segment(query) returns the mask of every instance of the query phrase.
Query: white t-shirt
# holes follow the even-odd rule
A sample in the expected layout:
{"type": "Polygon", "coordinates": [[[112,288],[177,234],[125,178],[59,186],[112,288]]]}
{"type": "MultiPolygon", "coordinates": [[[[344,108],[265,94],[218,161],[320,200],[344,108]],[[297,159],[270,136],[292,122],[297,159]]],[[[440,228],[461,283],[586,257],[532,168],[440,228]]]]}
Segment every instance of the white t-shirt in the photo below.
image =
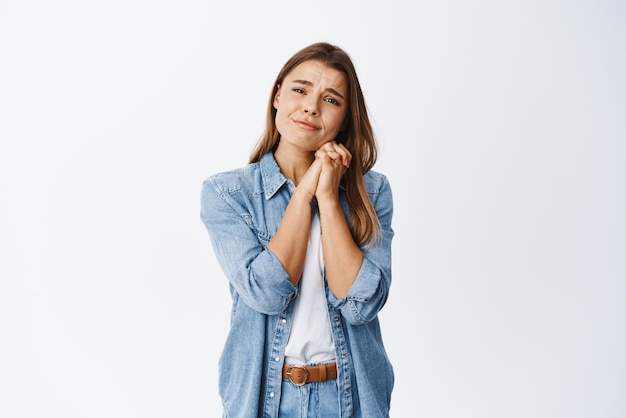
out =
{"type": "Polygon", "coordinates": [[[305,365],[319,363],[332,362],[335,358],[334,344],[330,324],[323,277],[324,265],[321,243],[321,232],[319,215],[315,213],[312,218],[309,240],[303,273],[299,285],[299,292],[295,303],[293,321],[287,345],[285,349],[285,363],[291,365],[305,365]]]}

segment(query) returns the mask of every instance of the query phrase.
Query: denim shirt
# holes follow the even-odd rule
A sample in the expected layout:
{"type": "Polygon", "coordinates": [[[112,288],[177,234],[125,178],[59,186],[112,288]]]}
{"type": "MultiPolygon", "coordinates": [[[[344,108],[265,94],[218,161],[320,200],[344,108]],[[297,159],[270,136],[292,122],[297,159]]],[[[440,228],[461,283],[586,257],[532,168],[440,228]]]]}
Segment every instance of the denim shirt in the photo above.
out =
{"type": "MultiPolygon", "coordinates": [[[[272,153],[267,153],[260,161],[232,171],[212,175],[203,182],[201,197],[201,218],[208,231],[217,260],[229,281],[232,300],[231,325],[219,362],[219,389],[223,404],[225,417],[277,417],[285,349],[293,319],[294,301],[298,293],[278,258],[267,249],[267,245],[277,230],[295,187],[280,171],[272,153]]],[[[325,288],[338,368],[339,407],[342,417],[387,417],[394,378],[393,370],[384,348],[377,315],[386,302],[391,282],[391,243],[394,233],[391,226],[393,208],[391,189],[385,176],[370,170],[364,177],[366,188],[379,218],[381,233],[376,245],[362,247],[364,258],[356,279],[346,297],[337,299],[325,283],[325,288]]],[[[344,190],[340,188],[340,202],[348,223],[351,217],[344,190]]]]}

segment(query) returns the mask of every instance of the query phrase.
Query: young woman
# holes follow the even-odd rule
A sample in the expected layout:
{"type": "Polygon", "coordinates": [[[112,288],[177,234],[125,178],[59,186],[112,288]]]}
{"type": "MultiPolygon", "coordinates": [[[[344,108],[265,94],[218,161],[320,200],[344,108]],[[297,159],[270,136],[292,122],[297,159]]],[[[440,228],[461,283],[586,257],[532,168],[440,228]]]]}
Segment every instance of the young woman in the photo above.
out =
{"type": "Polygon", "coordinates": [[[267,110],[266,130],[245,167],[211,176],[202,183],[201,218],[208,230],[217,259],[229,281],[232,299],[231,328],[220,359],[219,383],[225,417],[388,417],[394,375],[383,345],[377,315],[386,302],[391,282],[392,196],[388,181],[384,176],[371,170],[377,158],[375,139],[356,72],[349,56],[339,47],[324,42],[303,48],[287,61],[274,83],[267,110]]]}

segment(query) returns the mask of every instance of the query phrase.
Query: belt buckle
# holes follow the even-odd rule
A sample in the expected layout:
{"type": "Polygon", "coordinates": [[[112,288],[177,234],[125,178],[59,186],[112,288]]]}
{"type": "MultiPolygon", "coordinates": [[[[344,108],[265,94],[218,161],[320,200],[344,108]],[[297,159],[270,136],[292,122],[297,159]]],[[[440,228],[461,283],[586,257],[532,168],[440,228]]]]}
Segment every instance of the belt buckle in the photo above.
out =
{"type": "Polygon", "coordinates": [[[303,366],[290,366],[286,373],[289,379],[294,385],[298,386],[302,386],[306,384],[308,380],[309,376],[309,373],[307,369],[303,366]],[[303,381],[299,383],[294,381],[291,374],[294,369],[302,370],[304,375],[304,379],[303,381]]]}

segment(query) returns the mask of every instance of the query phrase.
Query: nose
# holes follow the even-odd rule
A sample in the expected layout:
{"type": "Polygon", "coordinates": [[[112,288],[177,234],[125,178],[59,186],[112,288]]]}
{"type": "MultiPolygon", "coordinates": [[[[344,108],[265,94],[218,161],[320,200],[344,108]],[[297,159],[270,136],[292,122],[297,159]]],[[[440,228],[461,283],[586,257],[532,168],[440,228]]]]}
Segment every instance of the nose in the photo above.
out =
{"type": "Polygon", "coordinates": [[[316,104],[314,100],[308,100],[308,101],[304,103],[303,110],[305,114],[316,115],[318,114],[318,110],[316,104]]]}

